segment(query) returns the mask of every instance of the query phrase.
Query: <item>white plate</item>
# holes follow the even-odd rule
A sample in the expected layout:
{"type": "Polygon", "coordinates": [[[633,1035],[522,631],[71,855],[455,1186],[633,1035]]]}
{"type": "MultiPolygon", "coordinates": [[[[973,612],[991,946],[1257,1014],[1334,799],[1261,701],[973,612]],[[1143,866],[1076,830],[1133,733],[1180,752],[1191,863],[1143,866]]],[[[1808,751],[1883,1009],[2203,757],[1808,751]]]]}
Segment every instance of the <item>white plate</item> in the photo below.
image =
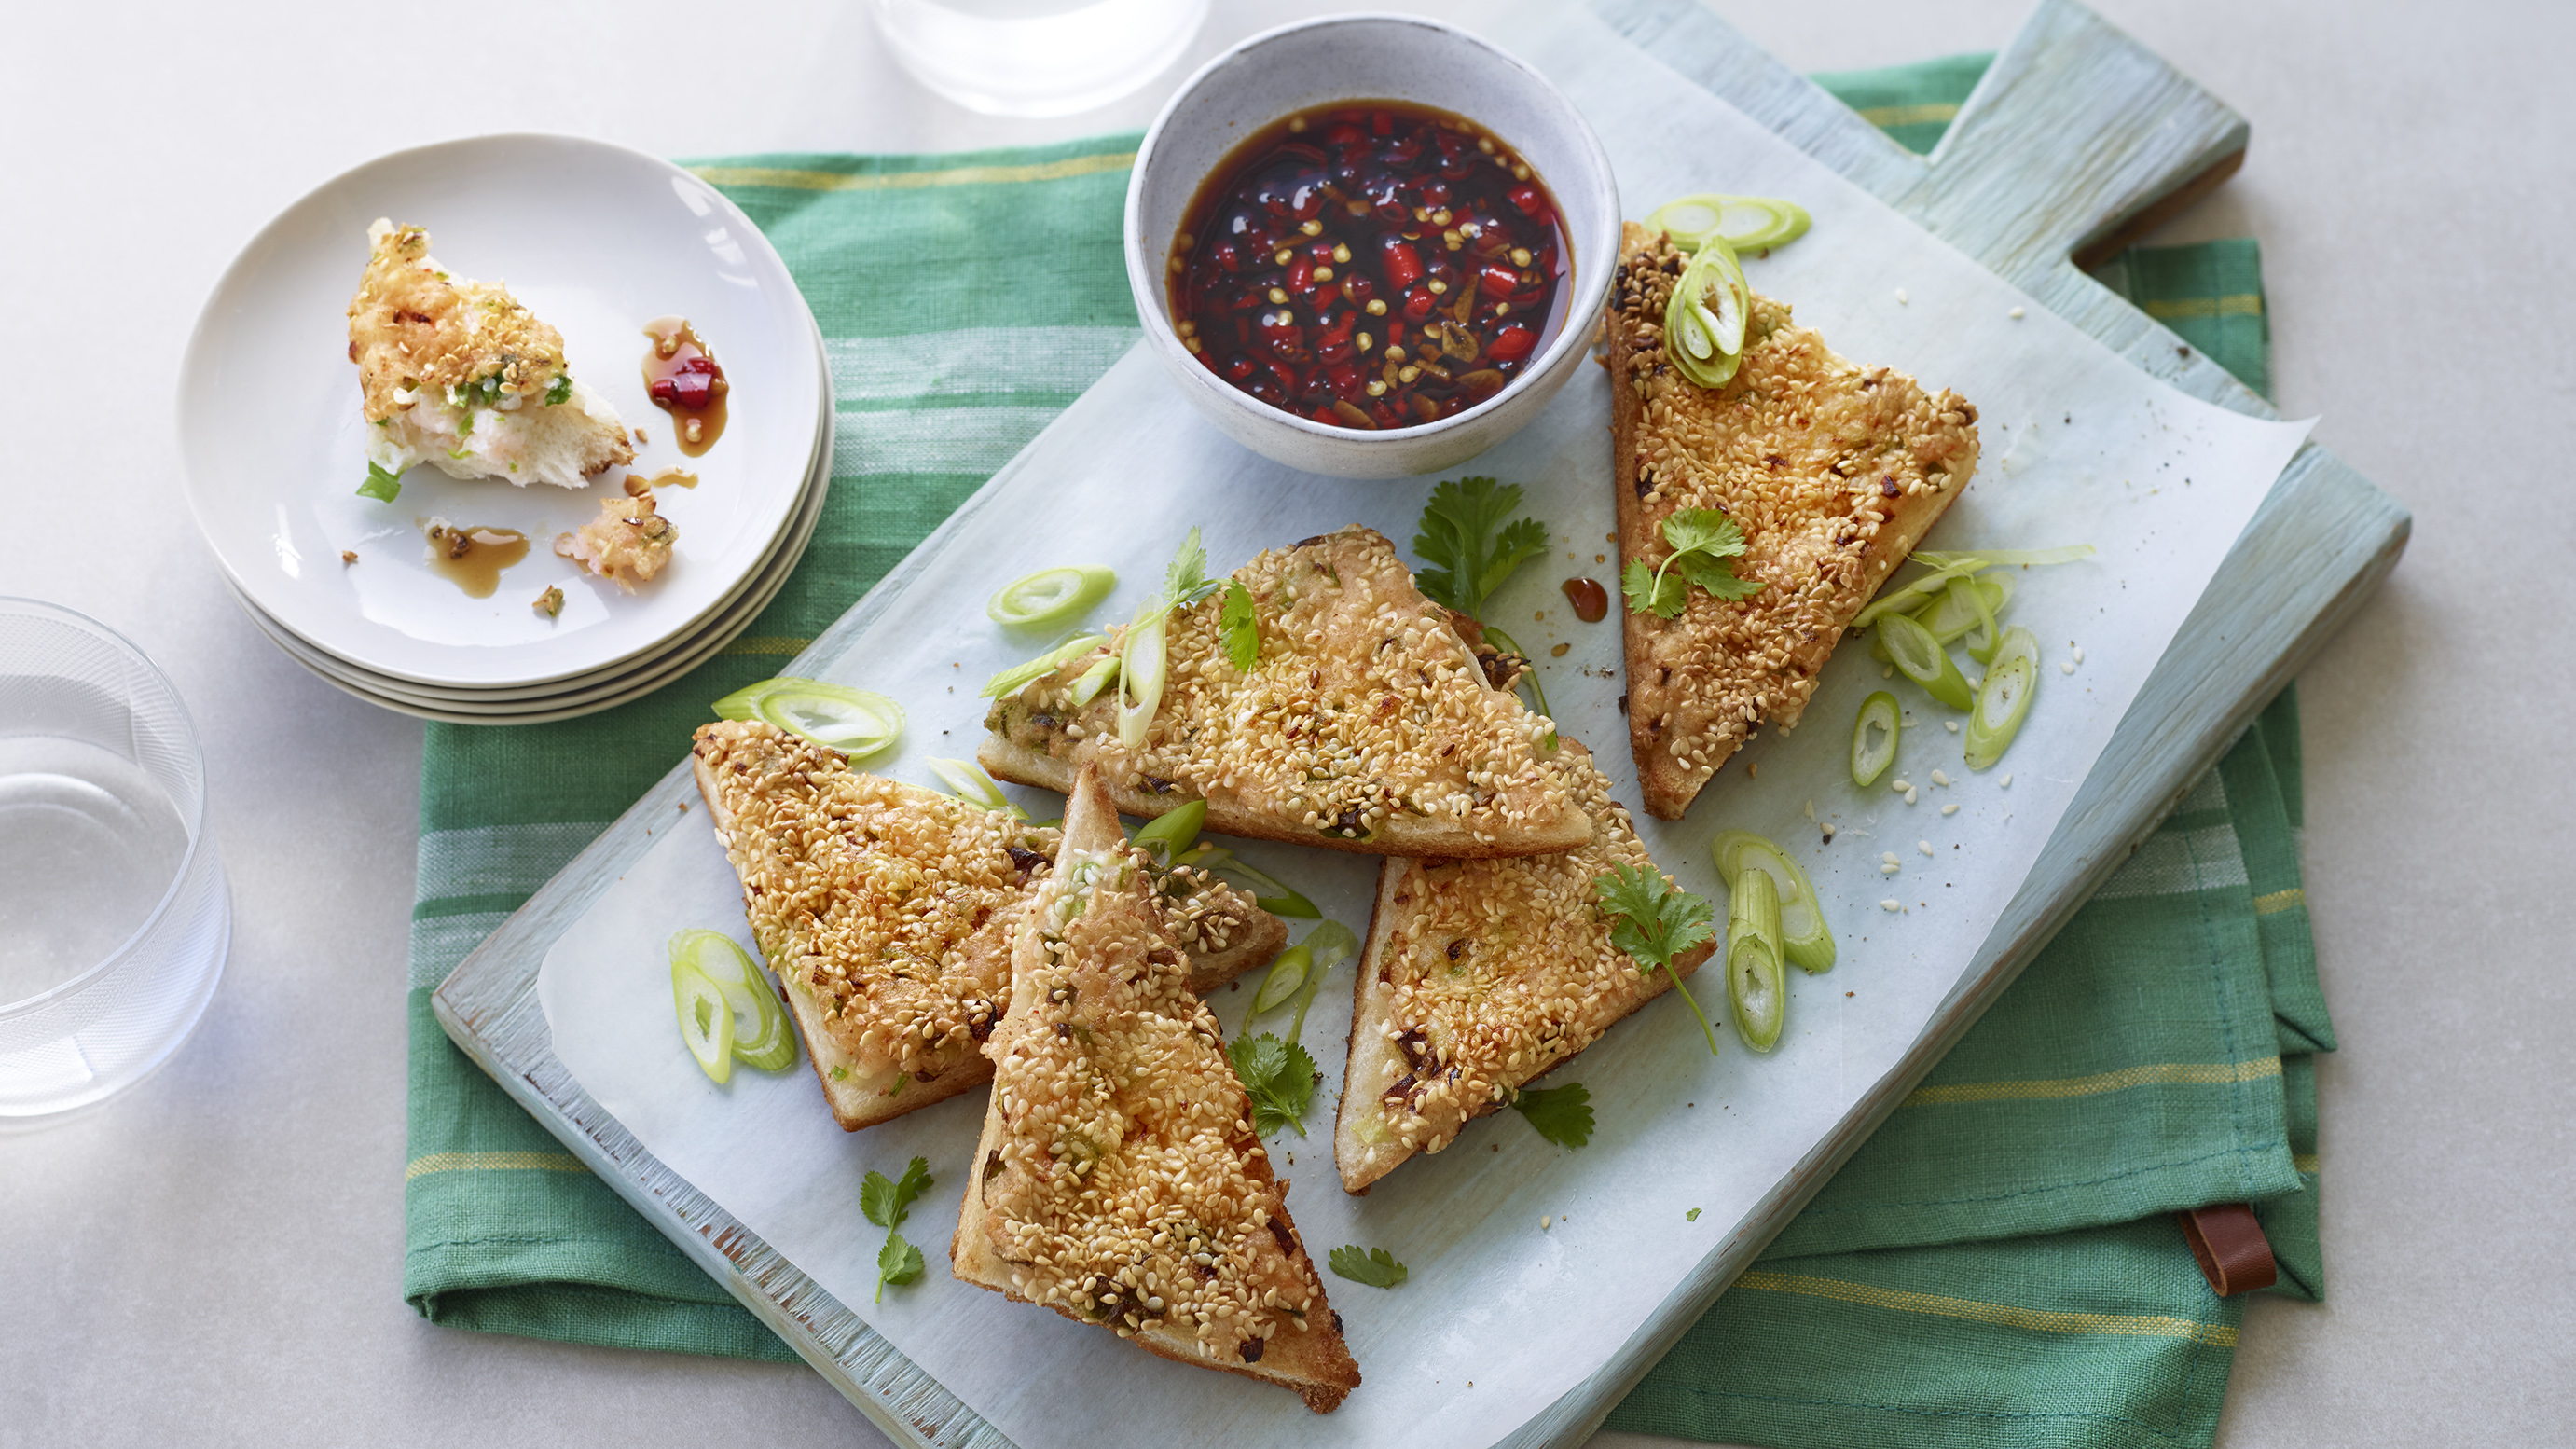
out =
{"type": "Polygon", "coordinates": [[[708,184],[661,159],[579,138],[515,134],[450,142],[392,154],[331,180],[287,209],[246,246],[207,301],[183,364],[178,421],[187,493],[198,520],[231,582],[278,623],[330,654],[377,673],[427,684],[476,687],[565,679],[650,654],[704,623],[775,550],[796,505],[829,403],[816,326],[784,265],[753,224],[708,184]],[[435,256],[458,275],[500,281],[563,333],[574,372],[648,435],[633,470],[686,467],[702,484],[660,494],[682,537],[671,566],[650,593],[631,597],[559,563],[567,604],[559,620],[541,618],[517,598],[470,599],[430,570],[417,535],[424,519],[514,528],[540,541],[594,517],[616,470],[582,490],[452,480],[425,466],[411,471],[397,500],[383,504],[354,494],[365,473],[355,371],[348,362],[345,309],[367,259],[366,226],[380,215],[430,228],[435,256]],[[727,431],[702,459],[684,459],[642,385],[643,322],[673,312],[689,317],[717,352],[733,385],[727,431]],[[341,550],[356,550],[369,567],[343,568],[341,550]]]}
{"type": "Polygon", "coordinates": [[[827,468],[818,466],[809,506],[792,522],[783,547],[712,622],[655,658],[619,672],[584,677],[552,692],[523,688],[482,692],[406,684],[354,669],[287,631],[236,589],[235,600],[280,650],[320,678],[365,701],[416,717],[471,724],[521,724],[573,718],[617,706],[652,692],[710,659],[748,627],[776,596],[797,564],[819,518],[828,484],[827,468]]]}
{"type": "MultiPolygon", "coordinates": [[[[380,704],[395,700],[430,706],[454,705],[464,712],[503,715],[603,698],[612,686],[621,698],[630,696],[632,682],[640,677],[668,678],[671,659],[700,651],[709,635],[729,637],[747,624],[776,592],[796,563],[818,520],[828,491],[832,433],[829,409],[807,469],[805,488],[774,553],[732,590],[702,621],[646,653],[568,677],[522,684],[474,686],[428,684],[378,672],[340,658],[299,636],[259,608],[237,585],[233,595],[280,647],[309,668],[380,704]]],[[[529,559],[503,573],[497,598],[530,604],[546,582],[560,582],[562,563],[533,549],[529,559]]]]}

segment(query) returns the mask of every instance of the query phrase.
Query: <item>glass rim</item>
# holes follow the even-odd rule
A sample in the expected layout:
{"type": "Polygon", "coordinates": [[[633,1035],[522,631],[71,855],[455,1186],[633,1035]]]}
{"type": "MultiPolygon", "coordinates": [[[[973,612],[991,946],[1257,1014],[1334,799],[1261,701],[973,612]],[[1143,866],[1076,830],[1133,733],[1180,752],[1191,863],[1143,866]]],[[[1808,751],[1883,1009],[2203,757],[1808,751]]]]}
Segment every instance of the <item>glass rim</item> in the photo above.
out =
{"type": "Polygon", "coordinates": [[[138,946],[160,925],[191,875],[206,841],[204,751],[191,714],[176,686],[131,640],[109,625],[68,606],[26,596],[0,595],[0,613],[47,618],[91,635],[128,658],[167,693],[175,711],[179,737],[195,767],[187,799],[180,802],[187,829],[187,846],[152,910],[125,939],[90,966],[29,997],[0,1002],[0,1023],[27,1017],[79,994],[132,956],[138,946]]]}

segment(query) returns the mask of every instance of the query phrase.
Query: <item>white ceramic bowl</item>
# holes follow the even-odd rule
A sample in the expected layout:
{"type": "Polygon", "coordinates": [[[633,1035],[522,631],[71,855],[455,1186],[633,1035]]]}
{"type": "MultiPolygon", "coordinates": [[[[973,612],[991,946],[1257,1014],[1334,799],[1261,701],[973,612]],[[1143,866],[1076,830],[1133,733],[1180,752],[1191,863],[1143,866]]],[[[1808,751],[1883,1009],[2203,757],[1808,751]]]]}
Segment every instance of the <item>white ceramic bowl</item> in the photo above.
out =
{"type": "Polygon", "coordinates": [[[1262,455],[1305,471],[1348,477],[1392,478],[1442,470],[1496,445],[1532,420],[1589,354],[1594,327],[1608,294],[1618,246],[1620,211],[1610,162],[1590,127],[1568,99],[1533,68],[1464,30],[1417,16],[1355,13],[1288,25],[1249,38],[1206,64],[1167,102],[1143,140],[1131,178],[1125,213],[1126,264],[1147,339],[1189,401],[1223,432],[1262,455]],[[1431,424],[1374,432],[1328,426],[1270,406],[1213,375],[1176,335],[1164,280],[1172,245],[1200,185],[1244,138],[1289,114],[1341,101],[1395,99],[1464,115],[1489,130],[1525,158],[1555,197],[1571,252],[1566,321],[1530,366],[1486,402],[1431,424]]]}

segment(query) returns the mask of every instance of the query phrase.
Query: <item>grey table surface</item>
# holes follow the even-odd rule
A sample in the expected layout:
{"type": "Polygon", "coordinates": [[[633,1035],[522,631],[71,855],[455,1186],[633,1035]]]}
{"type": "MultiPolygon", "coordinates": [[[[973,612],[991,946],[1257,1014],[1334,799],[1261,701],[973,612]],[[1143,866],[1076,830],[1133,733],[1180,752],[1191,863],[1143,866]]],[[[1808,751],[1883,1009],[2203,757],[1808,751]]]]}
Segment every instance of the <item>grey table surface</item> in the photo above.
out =
{"type": "MultiPolygon", "coordinates": [[[[782,1443],[882,1444],[862,1415],[806,1369],[609,1351],[450,1331],[422,1322],[401,1301],[405,951],[421,726],[339,695],[276,652],[230,602],[180,496],[170,407],[181,350],[201,300],[243,240],[317,181],[386,150],[474,130],[562,129],[675,155],[767,150],[938,150],[1138,127],[1191,63],[1265,23],[1337,7],[1220,0],[1189,61],[1113,107],[1044,124],[979,118],[926,94],[894,70],[859,3],[794,0],[738,8],[636,0],[441,14],[320,4],[56,6],[0,10],[0,146],[13,174],[0,208],[0,414],[14,423],[0,474],[0,591],[68,603],[128,633],[172,675],[198,718],[238,917],[226,979],[198,1033],[162,1073],[103,1110],[36,1135],[0,1137],[0,1445],[547,1442],[698,1446],[750,1430],[782,1443]],[[448,61],[463,44],[506,46],[513,60],[448,61]]],[[[2305,675],[2309,898],[2343,1053],[2319,1060],[2329,1301],[2251,1305],[2220,1443],[2564,1442],[2576,1402],[2576,1146],[2569,1127],[2576,1005],[2567,970],[2576,779],[2560,750],[2576,712],[2566,464],[2576,445],[2576,300],[2544,260],[2576,233],[2576,94],[2563,84],[2576,10],[2559,4],[2094,0],[2100,10],[2252,120],[2245,170],[2158,239],[2254,234],[2264,243],[2280,405],[2416,514],[2414,543],[2389,585],[2305,675]]],[[[2000,45],[2018,25],[2023,0],[1877,0],[1796,8],[1723,0],[1729,20],[1800,69],[1860,68],[2000,45]]],[[[1471,20],[1469,3],[1417,6],[1471,20]]],[[[1618,1449],[1666,1442],[1605,1433],[1618,1449]]]]}

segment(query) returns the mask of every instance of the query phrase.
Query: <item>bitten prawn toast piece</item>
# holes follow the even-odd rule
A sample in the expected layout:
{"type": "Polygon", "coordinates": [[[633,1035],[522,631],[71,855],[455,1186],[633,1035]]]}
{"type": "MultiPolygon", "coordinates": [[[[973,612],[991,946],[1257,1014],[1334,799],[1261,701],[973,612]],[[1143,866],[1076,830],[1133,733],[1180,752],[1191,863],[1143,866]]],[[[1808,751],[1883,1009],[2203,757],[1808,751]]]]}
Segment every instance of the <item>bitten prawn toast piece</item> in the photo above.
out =
{"type": "MultiPolygon", "coordinates": [[[[697,731],[693,771],[742,886],[762,953],[787,986],[786,997],[835,1120],[856,1131],[988,1082],[992,1067],[980,1049],[1009,999],[1010,951],[1019,917],[1052,866],[1060,835],[932,791],[850,770],[843,756],[759,721],[727,721],[697,731]]],[[[1272,958],[1286,943],[1286,926],[1243,894],[1201,872],[1178,868],[1156,873],[1154,903],[1164,929],[1187,952],[1192,986],[1204,991],[1272,958]]]]}
{"type": "MultiPolygon", "coordinates": [[[[1507,1105],[1522,1086],[1569,1060],[1638,1008],[1672,988],[1672,974],[1652,971],[1611,944],[1611,924],[1597,906],[1596,882],[1620,863],[1651,872],[1656,868],[1586,749],[1565,739],[1560,758],[1596,828],[1593,840],[1577,850],[1553,855],[1478,861],[1389,858],[1382,867],[1375,911],[1356,979],[1348,1062],[1335,1133],[1335,1157],[1346,1191],[1356,1194],[1418,1152],[1441,1152],[1468,1122],[1507,1105]]],[[[1713,954],[1713,942],[1677,956],[1673,969],[1688,974],[1713,954]]]]}
{"type": "Polygon", "coordinates": [[[1708,779],[1763,721],[1795,725],[1840,635],[1956,496],[1975,470],[1979,451],[1976,408],[1950,391],[1930,395],[1910,377],[1885,367],[1863,367],[1834,354],[1814,331],[1792,325],[1789,306],[1754,294],[1741,367],[1725,387],[1707,391],[1685,380],[1664,357],[1661,323],[1685,257],[1663,236],[1629,222],[1609,318],[1618,537],[1622,561],[1659,566],[1673,553],[1661,525],[1679,509],[1716,509],[1737,523],[1747,545],[1734,573],[1762,586],[1748,598],[1729,602],[1693,587],[1678,617],[1624,609],[1629,728],[1646,808],[1658,818],[1678,819],[1708,779]]]}
{"type": "Polygon", "coordinates": [[[1097,762],[1110,799],[1125,813],[1154,817],[1195,797],[1206,800],[1208,831],[1367,853],[1477,858],[1565,851],[1590,838],[1591,825],[1540,748],[1553,726],[1488,678],[1444,609],[1423,597],[1389,540],[1372,530],[1355,527],[1261,554],[1232,576],[1252,597],[1259,651],[1250,670],[1236,668],[1221,638],[1225,590],[1169,616],[1167,684],[1141,750],[1129,750],[1118,737],[1115,684],[1085,704],[1074,703],[1077,682],[1095,662],[1121,648],[1121,636],[994,703],[978,760],[999,778],[1065,791],[1083,764],[1097,762]]]}
{"type": "Polygon", "coordinates": [[[1086,765],[1075,780],[1061,852],[1015,937],[1012,1005],[988,1046],[997,1073],[951,1251],[956,1277],[1106,1328],[1160,1356],[1256,1378],[1292,1389],[1317,1413],[1334,1410],[1361,1380],[1315,1267],[1294,1229],[1211,1011],[1187,989],[1183,960],[1152,911],[1148,857],[1124,841],[1096,765],[1086,765]]]}
{"type": "Polygon", "coordinates": [[[348,312],[350,360],[358,365],[370,463],[396,475],[424,460],[453,477],[583,487],[589,476],[635,457],[626,430],[606,399],[570,376],[561,333],[537,317],[501,284],[453,279],[428,254],[428,231],[379,219],[369,228],[370,258],[348,312]]]}

